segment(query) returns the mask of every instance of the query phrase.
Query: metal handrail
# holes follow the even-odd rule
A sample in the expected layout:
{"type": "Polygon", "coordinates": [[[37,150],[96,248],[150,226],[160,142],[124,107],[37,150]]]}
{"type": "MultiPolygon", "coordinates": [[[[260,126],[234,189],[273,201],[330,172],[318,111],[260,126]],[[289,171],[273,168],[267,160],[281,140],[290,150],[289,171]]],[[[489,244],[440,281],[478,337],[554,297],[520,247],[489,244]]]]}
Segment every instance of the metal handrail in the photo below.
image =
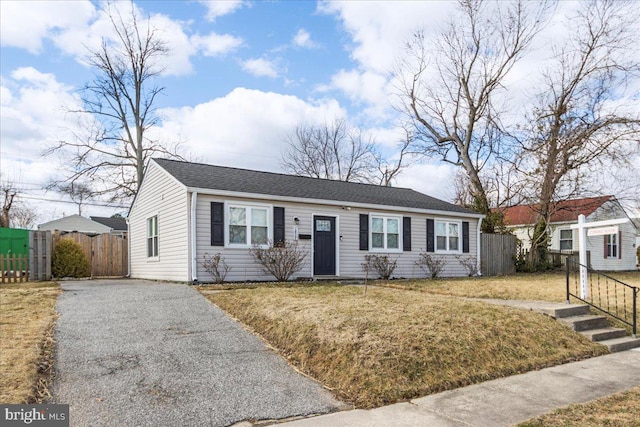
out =
{"type": "Polygon", "coordinates": [[[611,316],[632,328],[632,334],[634,338],[637,337],[637,301],[640,288],[630,285],[601,272],[594,270],[575,261],[567,258],[566,263],[566,301],[570,304],[570,296],[589,305],[602,312],[611,316]],[[588,288],[588,296],[586,300],[580,296],[571,292],[570,285],[571,264],[576,272],[582,267],[586,269],[589,275],[588,288]],[[627,317],[627,308],[625,287],[631,291],[632,299],[632,310],[631,321],[627,317]],[[615,313],[611,311],[609,300],[609,281],[613,282],[615,302],[615,313]],[[621,316],[618,309],[618,298],[617,285],[623,285],[622,304],[625,316],[621,316]],[[607,299],[606,303],[607,307],[603,307],[601,293],[600,278],[605,278],[606,284],[606,290],[605,294],[607,299]],[[591,280],[591,275],[597,275],[597,280],[598,301],[594,301],[594,291],[591,280]]]}

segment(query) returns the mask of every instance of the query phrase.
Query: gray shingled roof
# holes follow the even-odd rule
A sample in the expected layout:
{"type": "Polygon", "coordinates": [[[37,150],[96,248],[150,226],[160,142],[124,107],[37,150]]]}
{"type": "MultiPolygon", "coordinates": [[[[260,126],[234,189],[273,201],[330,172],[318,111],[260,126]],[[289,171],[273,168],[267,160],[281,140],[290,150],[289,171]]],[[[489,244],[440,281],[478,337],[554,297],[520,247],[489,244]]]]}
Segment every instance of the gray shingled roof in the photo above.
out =
{"type": "Polygon", "coordinates": [[[406,188],[380,186],[368,184],[354,183],[274,173],[164,159],[153,159],[164,169],[187,187],[204,189],[219,190],[288,197],[337,201],[347,203],[356,203],[391,206],[463,213],[475,213],[467,209],[406,188]]]}
{"type": "Polygon", "coordinates": [[[125,219],[121,218],[117,218],[101,217],[91,216],[90,219],[94,221],[109,227],[113,230],[120,231],[127,231],[128,229],[127,224],[125,219]]]}

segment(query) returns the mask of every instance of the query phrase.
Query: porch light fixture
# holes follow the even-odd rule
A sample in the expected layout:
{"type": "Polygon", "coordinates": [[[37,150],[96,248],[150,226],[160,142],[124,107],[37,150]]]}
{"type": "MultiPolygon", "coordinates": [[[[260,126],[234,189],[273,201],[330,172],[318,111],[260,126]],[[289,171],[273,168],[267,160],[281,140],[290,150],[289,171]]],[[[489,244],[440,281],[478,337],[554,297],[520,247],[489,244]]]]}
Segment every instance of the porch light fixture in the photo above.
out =
{"type": "Polygon", "coordinates": [[[294,223],[297,225],[299,225],[300,220],[298,219],[300,218],[296,217],[294,219],[294,223]]]}

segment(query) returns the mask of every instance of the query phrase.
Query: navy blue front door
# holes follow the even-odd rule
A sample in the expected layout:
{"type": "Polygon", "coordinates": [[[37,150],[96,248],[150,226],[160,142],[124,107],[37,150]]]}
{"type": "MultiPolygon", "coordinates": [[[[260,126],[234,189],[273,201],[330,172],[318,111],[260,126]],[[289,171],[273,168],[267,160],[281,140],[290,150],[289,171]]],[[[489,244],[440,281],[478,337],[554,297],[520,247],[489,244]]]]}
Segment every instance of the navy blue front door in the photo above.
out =
{"type": "Polygon", "coordinates": [[[314,233],[314,275],[336,275],[336,234],[335,225],[336,221],[335,217],[319,216],[314,216],[314,223],[313,227],[314,233]]]}

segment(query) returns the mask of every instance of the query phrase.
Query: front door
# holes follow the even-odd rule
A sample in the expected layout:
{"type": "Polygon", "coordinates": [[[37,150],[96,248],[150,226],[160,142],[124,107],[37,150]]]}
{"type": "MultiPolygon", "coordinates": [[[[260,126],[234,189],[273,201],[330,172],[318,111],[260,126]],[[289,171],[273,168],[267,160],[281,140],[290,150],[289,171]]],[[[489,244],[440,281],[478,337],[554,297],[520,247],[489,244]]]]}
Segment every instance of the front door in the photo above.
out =
{"type": "Polygon", "coordinates": [[[336,221],[336,217],[320,216],[314,216],[314,223],[313,227],[314,233],[314,275],[336,275],[336,232],[335,227],[336,221]]]}

